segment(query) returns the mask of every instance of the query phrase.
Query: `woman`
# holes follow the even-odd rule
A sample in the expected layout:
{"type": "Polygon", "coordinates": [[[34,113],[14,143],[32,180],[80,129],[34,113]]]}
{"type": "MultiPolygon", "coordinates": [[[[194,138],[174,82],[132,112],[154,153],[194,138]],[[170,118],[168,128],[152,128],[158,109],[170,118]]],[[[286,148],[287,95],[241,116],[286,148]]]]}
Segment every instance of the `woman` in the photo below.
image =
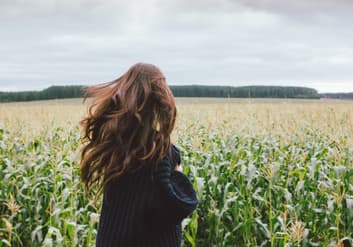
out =
{"type": "Polygon", "coordinates": [[[81,178],[87,189],[97,188],[97,194],[103,193],[103,201],[97,235],[96,242],[97,247],[121,246],[125,247],[145,246],[158,247],[181,246],[181,221],[195,210],[198,203],[195,190],[187,176],[181,172],[179,149],[171,144],[170,136],[174,126],[176,117],[176,108],[174,98],[164,76],[158,68],[151,64],[138,63],[134,65],[125,73],[116,80],[87,88],[84,98],[93,97],[89,110],[88,116],[81,121],[84,132],[83,138],[86,142],[82,149],[81,158],[81,178]]]}

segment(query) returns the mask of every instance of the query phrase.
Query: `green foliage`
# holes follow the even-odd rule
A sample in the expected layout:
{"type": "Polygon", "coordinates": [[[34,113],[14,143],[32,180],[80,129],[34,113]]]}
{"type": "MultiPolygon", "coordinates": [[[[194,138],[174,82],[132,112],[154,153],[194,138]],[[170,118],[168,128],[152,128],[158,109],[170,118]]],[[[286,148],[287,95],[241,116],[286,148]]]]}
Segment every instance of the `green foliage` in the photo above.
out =
{"type": "Polygon", "coordinates": [[[324,98],[341,99],[353,99],[353,93],[325,93],[320,95],[322,96],[320,97],[324,98]]]}
{"type": "MultiPolygon", "coordinates": [[[[352,241],[353,231],[352,225],[353,219],[353,178],[352,165],[353,149],[346,144],[328,143],[320,133],[308,131],[303,140],[295,135],[280,139],[270,135],[261,139],[229,133],[227,129],[210,133],[198,132],[204,141],[200,150],[194,150],[190,144],[193,140],[191,135],[186,134],[178,138],[184,154],[182,162],[188,165],[187,173],[195,180],[199,194],[200,204],[195,214],[198,214],[197,234],[192,240],[188,240],[186,246],[215,246],[220,247],[233,246],[333,246],[343,241],[352,241]],[[220,139],[220,133],[228,133],[226,139],[220,139]]],[[[189,227],[194,228],[190,221],[189,227]]]]}
{"type": "Polygon", "coordinates": [[[83,86],[77,85],[72,85],[70,86],[52,86],[41,91],[31,91],[9,92],[0,92],[0,102],[26,101],[41,100],[55,99],[74,98],[78,98],[83,96],[83,86]]]}
{"type": "MultiPolygon", "coordinates": [[[[204,97],[235,98],[292,98],[315,99],[321,98],[315,89],[303,87],[293,87],[271,86],[245,86],[241,87],[221,86],[207,86],[195,85],[179,86],[171,85],[171,89],[176,97],[204,97]]],[[[55,99],[72,98],[79,98],[83,96],[84,91],[83,86],[74,85],[70,86],[52,86],[41,91],[6,92],[0,92],[0,102],[25,101],[55,99]]]]}
{"type": "Polygon", "coordinates": [[[240,87],[222,86],[210,86],[192,85],[187,86],[171,86],[173,93],[176,97],[203,97],[242,98],[297,98],[312,99],[316,99],[320,98],[320,97],[316,90],[311,88],[301,87],[295,87],[273,86],[244,86],[240,87]]]}
{"type": "Polygon", "coordinates": [[[59,128],[53,133],[39,137],[28,143],[23,142],[17,138],[11,139],[5,133],[0,141],[0,212],[2,220],[0,224],[0,238],[14,246],[92,246],[96,231],[97,221],[92,219],[99,205],[94,203],[92,193],[86,195],[79,181],[78,157],[77,153],[79,141],[78,129],[74,129],[66,136],[62,135],[63,130],[59,128]]]}
{"type": "MultiPolygon", "coordinates": [[[[353,219],[353,149],[346,143],[328,142],[324,135],[316,131],[308,131],[305,136],[300,138],[294,134],[280,139],[270,134],[261,138],[234,133],[222,126],[209,132],[200,124],[189,129],[178,136],[177,145],[180,147],[184,172],[191,178],[197,191],[200,203],[196,211],[187,219],[183,221],[184,236],[183,246],[215,247],[238,246],[333,246],[343,240],[352,241],[353,231],[352,225],[353,219]],[[194,144],[195,133],[201,141],[199,146],[194,144]]],[[[63,129],[58,128],[54,131],[25,142],[8,134],[7,130],[1,130],[0,147],[0,246],[94,246],[101,203],[93,201],[94,193],[86,194],[79,180],[79,132],[77,127],[72,129],[66,134],[63,129]]]]}

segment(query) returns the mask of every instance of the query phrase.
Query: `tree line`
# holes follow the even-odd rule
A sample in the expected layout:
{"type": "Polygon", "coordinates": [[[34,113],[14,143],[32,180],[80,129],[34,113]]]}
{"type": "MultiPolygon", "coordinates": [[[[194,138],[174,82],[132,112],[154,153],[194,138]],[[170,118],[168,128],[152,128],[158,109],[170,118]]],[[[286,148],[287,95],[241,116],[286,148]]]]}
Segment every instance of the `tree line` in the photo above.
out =
{"type": "Polygon", "coordinates": [[[83,96],[83,86],[79,85],[71,85],[69,86],[52,86],[43,90],[39,91],[30,91],[8,92],[0,92],[0,102],[7,102],[22,101],[45,100],[52,99],[75,98],[79,98],[83,96]]]}
{"type": "MultiPolygon", "coordinates": [[[[242,86],[240,87],[224,86],[188,85],[182,86],[171,85],[170,87],[175,97],[209,97],[232,98],[289,98],[312,99],[320,99],[320,94],[315,89],[304,87],[268,86],[242,86]]],[[[55,99],[72,98],[81,98],[84,93],[85,86],[81,85],[72,85],[68,86],[52,86],[43,90],[39,91],[2,92],[0,92],[0,102],[26,101],[55,99]]]]}
{"type": "Polygon", "coordinates": [[[323,93],[325,94],[321,94],[321,98],[325,98],[338,99],[353,99],[353,93],[323,93]]]}

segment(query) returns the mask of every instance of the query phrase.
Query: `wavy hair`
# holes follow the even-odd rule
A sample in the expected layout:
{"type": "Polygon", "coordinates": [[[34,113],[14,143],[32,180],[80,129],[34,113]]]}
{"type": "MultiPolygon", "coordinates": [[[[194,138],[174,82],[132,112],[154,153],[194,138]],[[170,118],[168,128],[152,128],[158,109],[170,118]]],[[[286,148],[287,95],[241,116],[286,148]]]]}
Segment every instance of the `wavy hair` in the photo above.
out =
{"type": "Polygon", "coordinates": [[[122,75],[114,81],[99,84],[94,86],[86,87],[83,102],[89,97],[93,97],[88,110],[88,115],[80,121],[84,134],[82,138],[84,144],[81,150],[81,158],[80,162],[81,178],[87,190],[98,186],[98,194],[104,190],[111,181],[116,181],[124,174],[136,171],[145,166],[152,166],[162,159],[167,152],[171,153],[170,146],[170,136],[175,124],[176,114],[176,109],[174,97],[160,69],[152,64],[138,63],[131,67],[122,75]]]}

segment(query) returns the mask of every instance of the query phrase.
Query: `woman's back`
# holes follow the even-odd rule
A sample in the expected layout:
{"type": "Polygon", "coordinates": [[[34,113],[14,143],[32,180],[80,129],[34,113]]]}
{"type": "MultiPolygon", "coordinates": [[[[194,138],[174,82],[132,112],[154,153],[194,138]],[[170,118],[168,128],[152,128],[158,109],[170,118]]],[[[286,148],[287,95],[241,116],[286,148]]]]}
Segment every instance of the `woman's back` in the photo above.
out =
{"type": "Polygon", "coordinates": [[[196,194],[189,179],[182,173],[174,170],[174,164],[172,164],[171,159],[165,159],[159,165],[157,170],[153,173],[150,167],[145,167],[132,174],[127,174],[120,179],[118,183],[112,183],[109,191],[104,193],[103,203],[97,236],[96,247],[102,246],[107,247],[111,246],[148,247],[167,247],[171,246],[176,247],[180,246],[181,242],[181,220],[189,214],[196,208],[197,202],[196,194]]]}

